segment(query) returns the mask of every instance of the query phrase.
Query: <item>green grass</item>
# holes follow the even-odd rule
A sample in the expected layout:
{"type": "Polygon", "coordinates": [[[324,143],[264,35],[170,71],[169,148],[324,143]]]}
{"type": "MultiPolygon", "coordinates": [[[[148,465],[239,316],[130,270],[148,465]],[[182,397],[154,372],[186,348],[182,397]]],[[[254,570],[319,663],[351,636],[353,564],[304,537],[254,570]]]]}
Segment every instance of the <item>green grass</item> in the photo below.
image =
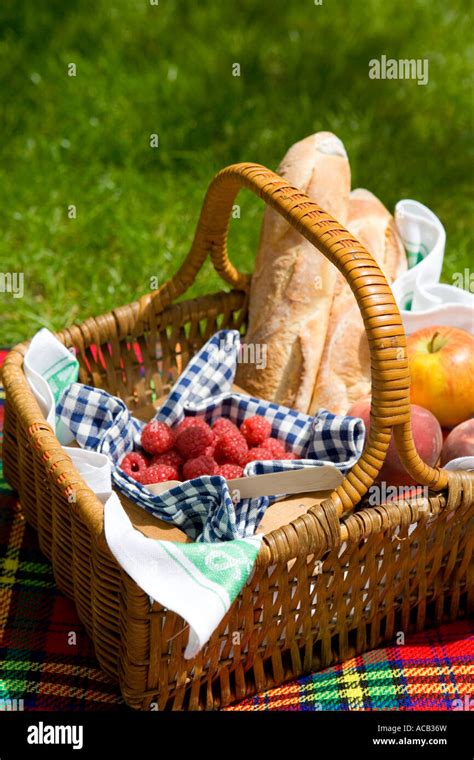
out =
{"type": "MultiPolygon", "coordinates": [[[[354,186],[368,186],[390,209],[399,198],[413,197],[429,205],[446,225],[448,240],[443,278],[447,281],[472,261],[472,104],[469,77],[472,66],[472,47],[468,46],[469,4],[458,0],[413,0],[408,4],[389,0],[324,0],[320,7],[311,0],[274,0],[270,3],[243,0],[163,1],[152,7],[148,0],[55,0],[34,4],[29,0],[3,0],[1,12],[0,70],[3,108],[0,147],[0,270],[25,272],[25,295],[21,300],[0,292],[0,343],[9,344],[29,336],[43,325],[55,329],[130,301],[150,290],[150,277],[169,278],[189,248],[205,189],[215,172],[227,164],[248,159],[275,168],[291,143],[321,128],[335,131],[345,142],[351,161],[354,186]],[[396,58],[429,58],[429,85],[420,87],[414,81],[373,81],[368,79],[368,61],[383,54],[396,58]],[[159,149],[149,148],[151,133],[159,134],[159,149]],[[241,78],[232,76],[232,63],[241,63],[241,78]],[[77,219],[68,219],[68,205],[77,207],[77,219]],[[76,63],[77,77],[68,77],[67,66],[76,63]]],[[[232,222],[230,251],[239,268],[251,272],[262,211],[261,201],[241,193],[242,218],[232,222]]],[[[193,288],[193,293],[216,290],[221,286],[209,267],[193,288]]]]}

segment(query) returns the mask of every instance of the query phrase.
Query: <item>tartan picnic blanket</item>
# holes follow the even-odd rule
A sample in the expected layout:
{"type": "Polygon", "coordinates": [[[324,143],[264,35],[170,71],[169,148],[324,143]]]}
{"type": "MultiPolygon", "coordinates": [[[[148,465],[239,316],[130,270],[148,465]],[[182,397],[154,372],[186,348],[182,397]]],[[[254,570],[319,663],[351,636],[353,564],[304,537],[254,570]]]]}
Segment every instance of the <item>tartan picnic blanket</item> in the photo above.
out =
{"type": "MultiPolygon", "coordinates": [[[[91,642],[80,622],[72,602],[56,590],[51,566],[39,551],[36,533],[24,520],[17,498],[3,479],[0,459],[0,709],[5,709],[6,700],[23,700],[25,710],[82,711],[127,710],[117,686],[98,666],[91,642]]],[[[474,622],[460,621],[408,637],[404,645],[377,649],[315,674],[300,678],[228,707],[228,711],[399,710],[459,710],[472,708],[471,698],[474,675],[474,622]]],[[[2,427],[4,397],[0,389],[0,432],[2,427]]],[[[0,352],[0,365],[7,352],[0,352]]]]}

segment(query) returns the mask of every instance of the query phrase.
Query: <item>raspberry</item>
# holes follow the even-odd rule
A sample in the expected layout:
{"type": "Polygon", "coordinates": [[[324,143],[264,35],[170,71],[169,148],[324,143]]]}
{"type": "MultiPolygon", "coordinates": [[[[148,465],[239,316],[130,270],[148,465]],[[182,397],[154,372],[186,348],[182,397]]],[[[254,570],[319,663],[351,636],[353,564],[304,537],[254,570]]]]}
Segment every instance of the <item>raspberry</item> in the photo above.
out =
{"type": "Polygon", "coordinates": [[[215,447],[215,445],[214,444],[206,447],[205,451],[204,449],[204,454],[205,456],[214,457],[215,447]]]}
{"type": "Polygon", "coordinates": [[[278,457],[274,457],[277,459],[282,460],[295,460],[301,458],[292,452],[285,452],[282,454],[278,455],[278,457]]]}
{"type": "Polygon", "coordinates": [[[148,466],[148,462],[144,456],[137,452],[129,452],[122,460],[120,464],[121,469],[128,475],[138,481],[140,481],[148,466]]]}
{"type": "Polygon", "coordinates": [[[174,435],[171,429],[166,423],[153,420],[143,427],[141,439],[142,446],[148,453],[155,454],[159,454],[167,451],[173,447],[174,443],[174,435]]]}
{"type": "Polygon", "coordinates": [[[268,449],[261,447],[256,447],[250,449],[243,458],[242,462],[242,466],[245,467],[245,465],[253,461],[268,460],[274,459],[273,455],[268,449]]]}
{"type": "Polygon", "coordinates": [[[270,422],[260,415],[256,415],[244,420],[240,428],[240,431],[245,438],[249,446],[257,446],[263,443],[271,434],[271,426],[270,422]]]}
{"type": "Polygon", "coordinates": [[[224,464],[218,468],[217,473],[223,477],[228,480],[238,478],[243,476],[243,468],[238,465],[232,464],[224,464]]]}
{"type": "Polygon", "coordinates": [[[286,453],[285,448],[283,442],[277,439],[273,438],[268,438],[265,442],[264,448],[268,449],[272,454],[275,459],[279,458],[282,455],[286,453]]]}
{"type": "Polygon", "coordinates": [[[204,418],[188,416],[183,419],[177,426],[174,431],[176,436],[184,430],[193,427],[200,426],[208,429],[209,425],[205,422],[204,418]]]}
{"type": "Polygon", "coordinates": [[[235,433],[239,432],[237,426],[227,418],[222,417],[215,420],[212,426],[212,429],[217,438],[226,431],[235,433]]]}
{"type": "Polygon", "coordinates": [[[222,465],[228,463],[240,465],[243,458],[248,451],[248,447],[244,437],[238,432],[226,431],[218,438],[215,448],[215,459],[218,464],[222,465]]]}
{"type": "Polygon", "coordinates": [[[179,452],[174,449],[172,449],[164,453],[154,455],[151,460],[151,465],[160,464],[168,465],[176,468],[177,470],[183,463],[183,459],[179,452]]]}
{"type": "Polygon", "coordinates": [[[171,466],[162,464],[156,464],[148,467],[142,477],[141,482],[145,485],[164,482],[171,480],[178,480],[179,477],[177,469],[171,466]]]}
{"type": "Polygon", "coordinates": [[[188,480],[205,475],[215,475],[217,472],[217,465],[215,461],[212,457],[202,455],[196,458],[188,460],[184,465],[182,470],[184,479],[188,480]]]}
{"type": "Polygon", "coordinates": [[[187,427],[178,434],[176,440],[176,447],[185,460],[195,458],[203,454],[207,447],[214,443],[214,435],[208,426],[196,425],[198,426],[187,427]]]}

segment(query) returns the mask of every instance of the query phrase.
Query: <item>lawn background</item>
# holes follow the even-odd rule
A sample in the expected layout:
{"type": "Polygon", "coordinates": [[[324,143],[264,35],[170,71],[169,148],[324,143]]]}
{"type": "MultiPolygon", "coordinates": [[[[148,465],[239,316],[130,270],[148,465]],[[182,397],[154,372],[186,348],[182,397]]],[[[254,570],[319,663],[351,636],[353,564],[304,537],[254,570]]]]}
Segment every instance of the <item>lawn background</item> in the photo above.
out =
{"type": "MultiPolygon", "coordinates": [[[[3,110],[0,128],[0,272],[25,272],[25,295],[21,300],[0,292],[0,342],[7,345],[32,335],[42,325],[55,329],[130,301],[150,290],[150,277],[162,281],[173,273],[189,248],[203,196],[213,174],[228,163],[253,160],[275,168],[290,145],[316,130],[330,129],[343,139],[351,160],[353,187],[368,186],[391,210],[398,199],[409,196],[429,205],[440,217],[448,232],[443,280],[448,281],[472,262],[473,55],[471,3],[458,0],[324,0],[320,7],[311,0],[231,0],[183,1],[160,0],[156,7],[147,0],[53,0],[4,0],[1,9],[0,73],[3,110]],[[383,54],[392,58],[429,58],[429,84],[421,87],[413,81],[375,81],[368,79],[368,61],[383,54]],[[159,149],[150,148],[150,134],[159,134],[159,149]],[[232,77],[232,63],[241,65],[241,77],[232,77]],[[68,219],[68,205],[77,207],[77,219],[68,219]],[[68,77],[68,63],[76,63],[77,76],[68,77]]],[[[238,267],[251,272],[263,207],[249,192],[240,194],[241,219],[232,221],[230,251],[238,267]]],[[[193,289],[194,293],[219,289],[218,277],[208,270],[193,289]]]]}

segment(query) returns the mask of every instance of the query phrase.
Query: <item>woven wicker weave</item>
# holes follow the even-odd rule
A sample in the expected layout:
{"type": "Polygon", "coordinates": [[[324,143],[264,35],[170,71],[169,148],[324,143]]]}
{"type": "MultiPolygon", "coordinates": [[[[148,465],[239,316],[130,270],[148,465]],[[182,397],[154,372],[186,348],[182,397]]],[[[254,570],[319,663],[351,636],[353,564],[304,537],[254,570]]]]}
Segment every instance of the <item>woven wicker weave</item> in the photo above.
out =
{"type": "Polygon", "coordinates": [[[67,347],[75,346],[80,364],[80,381],[120,396],[131,410],[153,408],[152,401],[167,391],[187,361],[219,327],[245,330],[250,276],[240,274],[227,259],[226,238],[234,197],[243,185],[270,204],[337,266],[350,283],[364,319],[371,353],[372,381],[372,423],[364,454],[342,484],[324,502],[315,501],[306,514],[265,535],[253,575],[206,646],[192,662],[182,658],[188,634],[182,619],[155,603],[122,571],[109,551],[103,534],[103,505],[85,485],[43,417],[21,369],[28,343],[18,345],[8,356],[2,373],[7,397],[3,462],[8,480],[18,490],[25,515],[38,532],[41,549],[52,562],[58,588],[75,600],[79,615],[93,641],[100,665],[119,682],[126,702],[134,708],[213,709],[392,640],[397,631],[420,630],[427,625],[467,615],[474,607],[473,530],[473,473],[455,473],[423,464],[414,447],[410,426],[409,377],[405,337],[398,309],[384,275],[366,249],[313,201],[261,165],[237,164],[219,172],[208,191],[191,251],[175,277],[154,294],[57,334],[67,347]],[[427,497],[375,507],[364,506],[363,498],[383,463],[392,431],[401,460],[418,483],[431,487],[427,497]],[[175,303],[193,282],[208,255],[232,291],[175,303]],[[163,357],[156,363],[156,342],[160,342],[163,357]],[[133,344],[140,345],[142,361],[138,360],[133,344]]]}

